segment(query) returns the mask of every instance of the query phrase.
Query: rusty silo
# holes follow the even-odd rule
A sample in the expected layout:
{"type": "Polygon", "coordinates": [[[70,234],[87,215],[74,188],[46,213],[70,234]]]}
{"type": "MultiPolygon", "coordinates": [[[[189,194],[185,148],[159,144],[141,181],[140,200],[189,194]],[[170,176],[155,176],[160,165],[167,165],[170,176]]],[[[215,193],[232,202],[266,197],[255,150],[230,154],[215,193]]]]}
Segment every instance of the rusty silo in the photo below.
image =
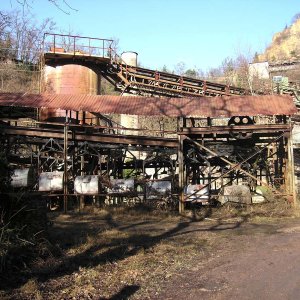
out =
{"type": "MultiPolygon", "coordinates": [[[[79,65],[71,65],[55,66],[57,67],[45,66],[44,73],[44,92],[54,94],[81,94],[96,95],[100,89],[100,82],[96,73],[92,70],[86,67],[79,65]]],[[[43,108],[40,112],[40,121],[64,122],[66,115],[66,111],[59,109],[51,109],[43,108]]],[[[68,115],[72,122],[94,124],[93,115],[88,113],[71,111],[68,115]]]]}

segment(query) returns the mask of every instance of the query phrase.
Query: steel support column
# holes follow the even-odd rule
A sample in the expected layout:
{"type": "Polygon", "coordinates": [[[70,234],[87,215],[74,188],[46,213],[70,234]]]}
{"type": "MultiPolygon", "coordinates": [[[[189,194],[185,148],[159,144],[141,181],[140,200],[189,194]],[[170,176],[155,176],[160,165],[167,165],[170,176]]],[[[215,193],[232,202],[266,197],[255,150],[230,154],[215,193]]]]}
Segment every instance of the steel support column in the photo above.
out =
{"type": "Polygon", "coordinates": [[[64,197],[64,213],[66,213],[67,212],[68,196],[68,174],[67,155],[68,149],[68,127],[67,123],[65,123],[64,130],[64,169],[63,189],[64,197]]]}
{"type": "Polygon", "coordinates": [[[183,213],[184,211],[184,161],[183,146],[183,142],[186,136],[180,135],[178,137],[178,158],[179,176],[179,213],[183,213]]]}

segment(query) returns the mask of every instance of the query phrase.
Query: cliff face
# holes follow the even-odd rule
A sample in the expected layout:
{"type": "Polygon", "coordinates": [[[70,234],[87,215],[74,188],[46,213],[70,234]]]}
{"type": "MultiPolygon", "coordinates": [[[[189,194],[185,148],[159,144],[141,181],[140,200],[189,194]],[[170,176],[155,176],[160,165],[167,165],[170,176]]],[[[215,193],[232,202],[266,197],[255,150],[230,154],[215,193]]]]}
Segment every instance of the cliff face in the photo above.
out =
{"type": "Polygon", "coordinates": [[[298,19],[290,26],[286,28],[281,32],[276,33],[273,37],[271,44],[267,48],[263,54],[258,55],[257,60],[260,62],[267,61],[271,62],[287,60],[300,60],[300,19],[298,19]]]}

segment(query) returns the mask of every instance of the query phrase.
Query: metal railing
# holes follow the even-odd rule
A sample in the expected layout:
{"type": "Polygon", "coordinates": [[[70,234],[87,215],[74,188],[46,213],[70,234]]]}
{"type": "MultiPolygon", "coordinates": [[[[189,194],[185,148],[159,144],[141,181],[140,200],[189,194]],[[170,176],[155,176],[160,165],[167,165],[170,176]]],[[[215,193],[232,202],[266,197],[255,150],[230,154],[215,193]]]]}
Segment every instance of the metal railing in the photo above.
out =
{"type": "Polygon", "coordinates": [[[43,53],[48,52],[48,53],[61,54],[65,53],[66,54],[78,55],[87,56],[97,56],[111,58],[111,52],[113,40],[88,37],[79,36],[62,34],[46,33],[45,32],[43,42],[43,53]]]}

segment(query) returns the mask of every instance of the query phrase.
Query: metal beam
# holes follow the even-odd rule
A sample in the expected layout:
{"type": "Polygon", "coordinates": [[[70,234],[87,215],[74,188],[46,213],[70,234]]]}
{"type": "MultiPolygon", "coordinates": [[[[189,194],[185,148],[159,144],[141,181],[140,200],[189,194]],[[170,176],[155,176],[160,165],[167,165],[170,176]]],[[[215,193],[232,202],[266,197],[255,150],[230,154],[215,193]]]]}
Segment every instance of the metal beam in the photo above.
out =
{"type": "Polygon", "coordinates": [[[292,128],[290,124],[266,124],[262,125],[260,124],[257,124],[253,125],[246,125],[224,126],[201,127],[199,127],[183,128],[181,132],[178,132],[178,134],[189,135],[198,134],[196,135],[207,134],[228,134],[234,132],[238,132],[263,133],[271,133],[278,134],[278,132],[289,132],[293,129],[292,128]]]}
{"type": "Polygon", "coordinates": [[[179,176],[179,213],[183,213],[184,211],[184,161],[183,146],[183,142],[185,137],[180,135],[179,137],[178,135],[178,158],[179,176]]]}
{"type": "MultiPolygon", "coordinates": [[[[138,145],[163,147],[172,148],[177,148],[178,144],[176,139],[170,138],[164,138],[145,136],[136,136],[116,135],[100,134],[102,133],[92,134],[87,134],[74,132],[68,134],[68,139],[71,141],[83,141],[103,143],[114,144],[138,145]]],[[[54,138],[64,140],[64,133],[61,131],[45,129],[37,129],[33,128],[31,129],[19,127],[5,127],[0,129],[2,134],[15,135],[34,137],[43,138],[54,138]]]]}

